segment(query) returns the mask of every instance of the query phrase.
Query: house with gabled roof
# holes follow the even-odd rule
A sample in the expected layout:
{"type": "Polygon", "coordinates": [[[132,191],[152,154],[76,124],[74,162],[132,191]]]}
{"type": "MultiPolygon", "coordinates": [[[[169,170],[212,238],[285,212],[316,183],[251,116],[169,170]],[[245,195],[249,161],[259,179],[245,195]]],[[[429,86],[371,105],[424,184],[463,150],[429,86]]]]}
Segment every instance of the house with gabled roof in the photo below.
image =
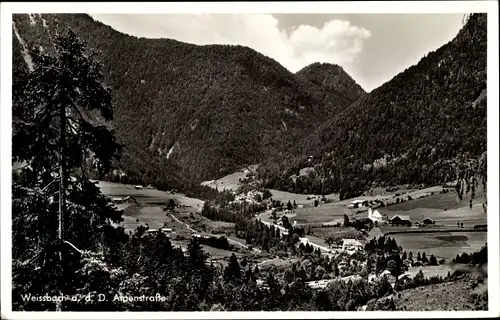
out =
{"type": "Polygon", "coordinates": [[[435,220],[434,220],[430,218],[427,217],[422,220],[422,224],[425,225],[435,224],[435,220]]]}
{"type": "Polygon", "coordinates": [[[402,225],[411,226],[411,219],[409,215],[396,215],[389,219],[389,222],[393,225],[402,225]]]}

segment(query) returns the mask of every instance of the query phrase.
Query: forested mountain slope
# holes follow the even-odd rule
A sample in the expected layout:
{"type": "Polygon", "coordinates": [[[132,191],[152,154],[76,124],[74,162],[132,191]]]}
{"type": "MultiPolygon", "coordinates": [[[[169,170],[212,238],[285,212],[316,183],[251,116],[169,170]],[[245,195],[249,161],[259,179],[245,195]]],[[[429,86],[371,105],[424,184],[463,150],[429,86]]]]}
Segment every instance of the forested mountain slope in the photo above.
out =
{"type": "Polygon", "coordinates": [[[353,79],[338,65],[326,63],[313,63],[297,72],[297,75],[324,89],[328,93],[336,95],[340,98],[344,98],[346,104],[351,104],[364,94],[366,93],[358,83],[353,79]]]}
{"type": "Polygon", "coordinates": [[[301,142],[302,155],[300,159],[287,158],[279,163],[273,158],[259,168],[259,176],[265,180],[268,187],[300,192],[341,192],[344,196],[352,195],[373,185],[408,184],[432,184],[455,178],[453,169],[449,161],[461,153],[476,157],[486,151],[486,75],[487,29],[486,14],[473,14],[453,40],[422,58],[418,64],[407,69],[382,86],[363,96],[342,112],[326,121],[313,133],[301,142]],[[302,167],[316,166],[316,171],[293,182],[289,177],[302,167]]]}
{"type": "MultiPolygon", "coordinates": [[[[130,175],[140,178],[146,183],[174,182],[184,179],[199,181],[218,177],[250,164],[258,163],[272,155],[279,159],[288,153],[296,155],[298,142],[302,137],[309,134],[325,120],[342,111],[361,94],[363,90],[336,92],[333,86],[324,88],[288,71],[277,62],[247,47],[220,45],[199,46],[166,39],[145,39],[122,34],[86,15],[23,14],[14,16],[13,30],[14,62],[16,69],[25,64],[22,50],[41,46],[45,50],[51,50],[51,35],[72,28],[75,33],[88,42],[88,46],[101,52],[99,56],[105,66],[105,79],[114,90],[115,119],[113,123],[119,141],[125,145],[124,154],[119,165],[130,175]]],[[[347,74],[343,73],[343,82],[353,82],[347,74]]]]}

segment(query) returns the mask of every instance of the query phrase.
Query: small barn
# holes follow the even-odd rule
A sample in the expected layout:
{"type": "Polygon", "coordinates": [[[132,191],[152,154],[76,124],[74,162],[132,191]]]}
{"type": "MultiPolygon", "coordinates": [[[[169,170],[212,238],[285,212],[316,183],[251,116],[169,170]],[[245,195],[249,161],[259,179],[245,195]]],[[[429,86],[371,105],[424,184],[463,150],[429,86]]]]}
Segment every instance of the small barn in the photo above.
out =
{"type": "Polygon", "coordinates": [[[389,221],[392,225],[396,225],[411,226],[411,220],[409,216],[407,215],[394,215],[389,221]]]}
{"type": "Polygon", "coordinates": [[[364,200],[354,200],[349,203],[348,208],[357,208],[362,205],[362,202],[363,204],[364,200]]]}
{"type": "Polygon", "coordinates": [[[118,197],[113,197],[111,200],[112,203],[117,204],[123,204],[125,202],[124,198],[118,197]]]}
{"type": "Polygon", "coordinates": [[[407,272],[402,274],[397,277],[397,280],[402,282],[404,283],[412,280],[412,274],[407,272]]]}
{"type": "Polygon", "coordinates": [[[435,220],[431,220],[433,219],[426,217],[428,218],[423,219],[422,222],[423,225],[428,225],[435,224],[435,220]]]}

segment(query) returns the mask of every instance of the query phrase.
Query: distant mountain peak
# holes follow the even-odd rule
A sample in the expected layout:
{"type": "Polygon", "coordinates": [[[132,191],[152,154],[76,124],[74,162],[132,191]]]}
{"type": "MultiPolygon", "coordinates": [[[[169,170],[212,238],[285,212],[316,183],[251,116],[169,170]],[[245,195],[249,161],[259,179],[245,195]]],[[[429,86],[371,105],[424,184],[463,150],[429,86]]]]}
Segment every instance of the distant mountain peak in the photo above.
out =
{"type": "Polygon", "coordinates": [[[337,92],[348,97],[353,102],[366,93],[364,89],[340,66],[336,64],[315,62],[305,67],[296,73],[298,76],[302,77],[326,90],[337,92]]]}

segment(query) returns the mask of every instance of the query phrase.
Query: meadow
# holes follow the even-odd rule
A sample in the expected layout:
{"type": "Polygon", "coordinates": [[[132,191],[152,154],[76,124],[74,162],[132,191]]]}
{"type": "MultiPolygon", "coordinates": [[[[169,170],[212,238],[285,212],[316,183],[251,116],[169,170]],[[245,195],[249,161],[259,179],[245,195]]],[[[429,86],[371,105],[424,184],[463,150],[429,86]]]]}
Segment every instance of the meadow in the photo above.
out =
{"type": "Polygon", "coordinates": [[[257,168],[257,165],[252,165],[247,167],[219,179],[207,181],[202,182],[201,185],[207,186],[215,189],[216,188],[221,191],[225,189],[228,190],[237,191],[241,185],[240,180],[244,180],[249,172],[255,172],[257,168]]]}
{"type": "Polygon", "coordinates": [[[477,251],[487,243],[487,232],[440,232],[438,233],[427,233],[399,234],[391,235],[404,250],[408,252],[412,252],[415,258],[418,252],[425,252],[428,258],[433,253],[437,258],[446,259],[448,263],[458,254],[465,252],[470,253],[477,251]]]}

